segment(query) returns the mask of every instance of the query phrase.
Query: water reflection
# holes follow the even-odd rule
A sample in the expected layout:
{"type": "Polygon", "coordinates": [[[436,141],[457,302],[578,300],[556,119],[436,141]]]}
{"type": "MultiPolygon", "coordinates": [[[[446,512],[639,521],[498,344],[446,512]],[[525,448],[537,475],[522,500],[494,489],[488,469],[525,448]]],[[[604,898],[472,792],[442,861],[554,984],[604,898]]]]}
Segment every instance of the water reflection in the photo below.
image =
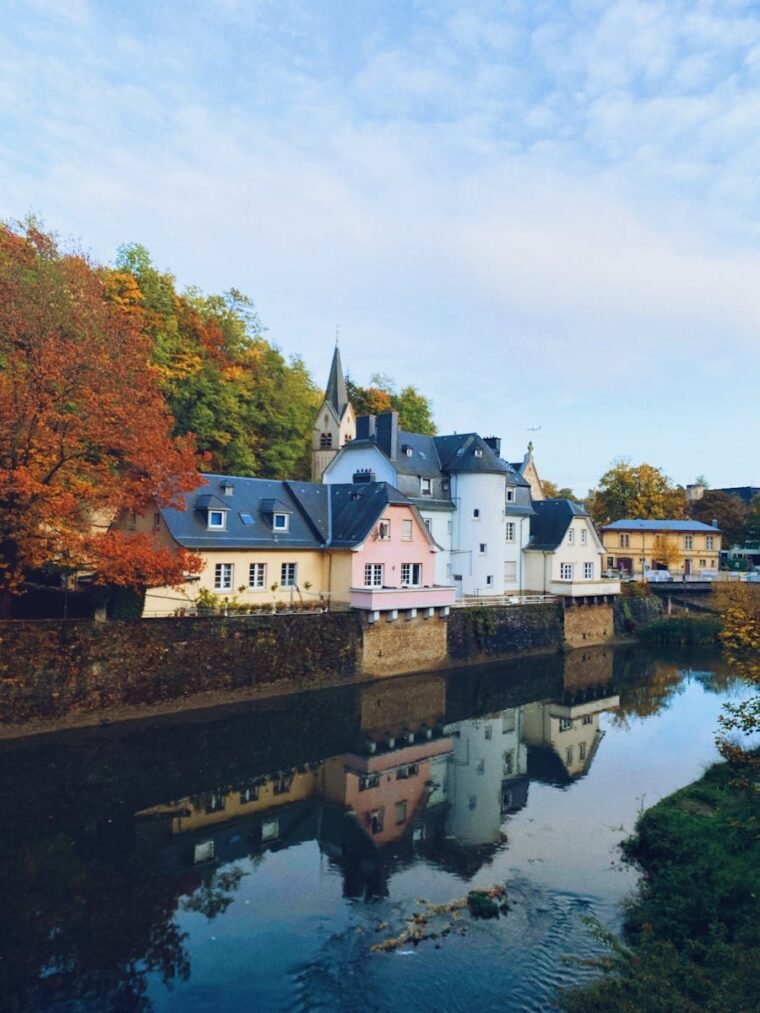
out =
{"type": "MultiPolygon", "coordinates": [[[[509,845],[510,820],[527,805],[532,783],[568,787],[588,775],[604,739],[599,716],[610,711],[618,720],[651,715],[668,706],[683,683],[684,661],[604,648],[545,659],[404,679],[299,696],[194,719],[76,733],[2,749],[0,804],[7,818],[0,844],[0,991],[9,1010],[69,1008],[149,1010],[146,982],[152,975],[168,985],[185,981],[191,972],[183,914],[223,917],[248,875],[255,875],[265,856],[309,843],[341,880],[344,897],[371,900],[388,895],[391,875],[420,861],[468,879],[509,845]]],[[[725,689],[725,669],[717,659],[700,657],[698,680],[725,689]]]]}

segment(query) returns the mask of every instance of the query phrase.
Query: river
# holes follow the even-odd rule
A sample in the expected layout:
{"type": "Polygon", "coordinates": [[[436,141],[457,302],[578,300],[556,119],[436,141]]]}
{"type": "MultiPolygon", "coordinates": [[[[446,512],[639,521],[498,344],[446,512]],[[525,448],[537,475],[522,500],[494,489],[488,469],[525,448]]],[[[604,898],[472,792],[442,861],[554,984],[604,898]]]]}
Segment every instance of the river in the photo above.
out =
{"type": "Polygon", "coordinates": [[[721,704],[741,692],[714,652],[656,653],[630,648],[602,648],[282,697],[210,712],[68,732],[0,744],[0,994],[7,1010],[62,1011],[431,1011],[548,1010],[558,988],[585,980],[592,972],[579,961],[601,952],[584,918],[619,929],[622,901],[636,886],[637,872],[621,862],[618,847],[641,810],[694,779],[717,757],[713,739],[721,704]],[[450,905],[474,888],[505,885],[507,908],[497,919],[476,919],[450,905]],[[394,943],[417,913],[423,938],[394,943]]]}

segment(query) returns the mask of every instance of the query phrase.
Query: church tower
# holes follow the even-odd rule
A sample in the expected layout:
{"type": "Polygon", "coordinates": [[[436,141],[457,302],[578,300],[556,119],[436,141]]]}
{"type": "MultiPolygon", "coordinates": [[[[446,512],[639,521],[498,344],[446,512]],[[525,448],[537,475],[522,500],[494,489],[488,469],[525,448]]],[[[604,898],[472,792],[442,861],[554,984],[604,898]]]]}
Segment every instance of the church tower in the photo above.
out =
{"type": "Polygon", "coordinates": [[[312,464],[311,477],[312,481],[319,482],[325,469],[345,443],[356,438],[356,422],[353,408],[348,400],[346,385],[341,362],[339,350],[336,344],[325,393],[325,398],[319,410],[313,430],[312,443],[312,464]]]}

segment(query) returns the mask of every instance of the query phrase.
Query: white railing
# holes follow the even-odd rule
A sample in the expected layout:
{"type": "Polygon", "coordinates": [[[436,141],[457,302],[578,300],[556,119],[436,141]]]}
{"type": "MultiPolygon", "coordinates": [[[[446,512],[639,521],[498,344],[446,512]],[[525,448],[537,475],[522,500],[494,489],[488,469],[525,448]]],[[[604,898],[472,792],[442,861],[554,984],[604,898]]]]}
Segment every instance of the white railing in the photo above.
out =
{"type": "Polygon", "coordinates": [[[483,596],[467,596],[454,602],[454,607],[464,608],[482,606],[515,606],[520,605],[553,603],[559,600],[558,595],[546,594],[518,594],[519,595],[483,596]]]}

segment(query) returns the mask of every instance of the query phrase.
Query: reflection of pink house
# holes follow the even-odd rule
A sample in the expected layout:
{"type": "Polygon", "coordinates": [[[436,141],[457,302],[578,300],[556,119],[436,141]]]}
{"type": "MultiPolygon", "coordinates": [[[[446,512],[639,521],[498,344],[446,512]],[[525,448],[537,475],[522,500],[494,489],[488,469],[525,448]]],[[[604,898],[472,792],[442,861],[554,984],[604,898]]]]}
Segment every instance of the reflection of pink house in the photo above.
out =
{"type": "Polygon", "coordinates": [[[321,771],[323,796],[332,803],[346,807],[355,813],[359,824],[379,847],[401,838],[427,798],[429,784],[432,779],[431,758],[451,754],[453,747],[450,737],[412,744],[378,755],[366,756],[348,754],[325,761],[321,771]]]}
{"type": "Polygon", "coordinates": [[[387,483],[357,481],[353,484],[328,486],[332,506],[330,549],[350,549],[350,552],[336,552],[333,557],[333,588],[346,589],[351,606],[370,611],[370,621],[374,620],[379,612],[394,614],[402,609],[414,616],[418,610],[429,616],[437,609],[447,610],[454,600],[454,588],[435,584],[435,557],[437,546],[416,507],[405,497],[387,483]]]}

